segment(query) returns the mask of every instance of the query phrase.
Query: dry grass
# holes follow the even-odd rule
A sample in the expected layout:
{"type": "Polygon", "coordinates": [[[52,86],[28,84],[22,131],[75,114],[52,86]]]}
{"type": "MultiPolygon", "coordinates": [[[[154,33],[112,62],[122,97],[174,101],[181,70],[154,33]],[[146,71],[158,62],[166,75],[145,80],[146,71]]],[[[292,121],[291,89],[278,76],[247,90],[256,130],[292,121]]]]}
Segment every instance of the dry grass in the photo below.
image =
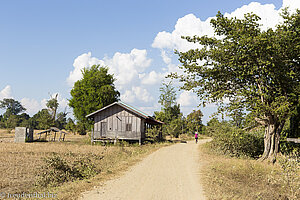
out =
{"type": "Polygon", "coordinates": [[[245,200],[260,199],[270,200],[277,199],[300,199],[300,179],[295,177],[300,177],[300,172],[299,170],[293,174],[294,180],[288,186],[286,180],[285,171],[278,165],[274,165],[254,160],[232,158],[214,154],[208,149],[207,145],[200,146],[201,156],[201,161],[207,162],[203,165],[202,172],[202,182],[208,199],[241,199],[245,200]],[[293,194],[291,191],[291,187],[295,188],[293,194]]]}
{"type": "MultiPolygon", "coordinates": [[[[118,175],[145,156],[166,144],[146,145],[140,146],[136,145],[122,146],[112,146],[90,145],[87,136],[69,135],[66,138],[66,142],[39,142],[20,144],[2,142],[0,150],[0,192],[12,193],[33,192],[52,192],[56,193],[59,199],[77,199],[80,194],[84,191],[92,189],[95,186],[99,185],[100,182],[118,175]],[[100,173],[93,177],[86,180],[78,180],[74,182],[68,182],[55,187],[44,188],[36,184],[37,181],[42,172],[43,166],[46,164],[44,158],[53,156],[54,155],[58,155],[67,161],[72,161],[79,157],[89,157],[91,161],[96,165],[97,169],[100,173]]],[[[0,137],[5,135],[1,132],[0,137]]]]}

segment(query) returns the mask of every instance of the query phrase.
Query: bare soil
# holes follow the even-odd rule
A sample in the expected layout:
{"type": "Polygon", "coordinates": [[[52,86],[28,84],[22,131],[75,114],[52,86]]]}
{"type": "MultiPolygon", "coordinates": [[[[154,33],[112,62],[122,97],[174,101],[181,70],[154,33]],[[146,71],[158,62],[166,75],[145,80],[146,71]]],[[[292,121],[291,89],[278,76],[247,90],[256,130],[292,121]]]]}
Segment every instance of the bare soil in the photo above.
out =
{"type": "Polygon", "coordinates": [[[110,180],[90,191],[83,193],[80,199],[86,199],[91,200],[95,199],[112,200],[120,199],[125,200],[144,199],[142,200],[153,199],[157,200],[162,199],[178,200],[181,199],[197,200],[206,199],[200,182],[201,178],[199,172],[201,167],[201,163],[199,159],[199,144],[205,143],[210,139],[200,140],[198,144],[196,144],[192,141],[185,143],[181,143],[162,148],[148,156],[142,161],[133,167],[120,177],[116,179],[110,180]]]}

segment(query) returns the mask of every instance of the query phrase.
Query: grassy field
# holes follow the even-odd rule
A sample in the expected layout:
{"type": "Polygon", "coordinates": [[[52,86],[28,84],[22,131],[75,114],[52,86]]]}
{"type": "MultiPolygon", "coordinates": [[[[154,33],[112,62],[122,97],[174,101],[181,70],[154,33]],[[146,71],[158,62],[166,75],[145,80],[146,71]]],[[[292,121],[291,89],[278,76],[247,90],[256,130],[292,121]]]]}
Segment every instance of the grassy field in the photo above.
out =
{"type": "Polygon", "coordinates": [[[245,200],[260,199],[268,200],[279,199],[300,199],[300,163],[287,158],[281,157],[275,165],[248,159],[239,159],[216,154],[211,152],[207,145],[200,146],[201,158],[201,162],[204,161],[202,170],[202,183],[208,199],[241,199],[245,200]]]}
{"type": "Polygon", "coordinates": [[[82,192],[91,189],[95,186],[99,185],[99,182],[109,179],[115,176],[119,175],[135,163],[150,153],[167,144],[149,144],[140,146],[136,145],[121,144],[114,146],[90,145],[88,136],[82,136],[70,134],[66,136],[66,142],[38,142],[19,144],[13,143],[13,134],[8,134],[2,131],[0,135],[1,146],[0,151],[0,192],[11,193],[17,193],[28,192],[32,193],[37,192],[49,192],[57,194],[58,199],[77,199],[82,192]],[[65,176],[67,170],[69,175],[65,176]],[[10,141],[6,141],[8,138],[10,141]]]}

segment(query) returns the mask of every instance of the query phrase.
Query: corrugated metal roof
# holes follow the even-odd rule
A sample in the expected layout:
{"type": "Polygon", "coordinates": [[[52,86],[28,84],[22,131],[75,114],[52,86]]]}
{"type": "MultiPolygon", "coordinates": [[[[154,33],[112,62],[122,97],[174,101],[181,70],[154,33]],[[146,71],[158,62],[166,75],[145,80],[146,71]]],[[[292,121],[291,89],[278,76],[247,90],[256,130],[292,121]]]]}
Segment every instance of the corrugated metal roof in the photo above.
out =
{"type": "Polygon", "coordinates": [[[125,109],[129,110],[134,113],[143,118],[157,123],[160,124],[165,124],[162,122],[157,120],[145,113],[121,101],[117,102],[115,102],[94,112],[87,115],[86,116],[87,118],[92,116],[112,106],[117,104],[118,105],[124,108],[125,109]]]}
{"type": "Polygon", "coordinates": [[[96,111],[87,115],[86,117],[90,117],[97,113],[102,111],[116,104],[117,104],[126,109],[130,110],[140,116],[144,118],[148,118],[149,116],[149,115],[129,105],[121,101],[117,102],[115,102],[111,104],[96,111]]]}
{"type": "Polygon", "coordinates": [[[146,118],[150,117],[149,116],[149,115],[131,106],[121,101],[118,102],[120,106],[120,104],[121,104],[126,107],[133,111],[133,112],[138,114],[141,115],[142,115],[146,118]]]}

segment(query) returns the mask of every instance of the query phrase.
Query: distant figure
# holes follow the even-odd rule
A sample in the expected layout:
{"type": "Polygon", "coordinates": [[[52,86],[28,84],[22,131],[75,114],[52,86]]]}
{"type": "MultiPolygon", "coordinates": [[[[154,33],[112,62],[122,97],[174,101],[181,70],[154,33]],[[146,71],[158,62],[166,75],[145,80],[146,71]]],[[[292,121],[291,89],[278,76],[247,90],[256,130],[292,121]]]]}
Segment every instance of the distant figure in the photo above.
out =
{"type": "Polygon", "coordinates": [[[195,132],[195,139],[197,145],[198,137],[198,132],[195,132]]]}

